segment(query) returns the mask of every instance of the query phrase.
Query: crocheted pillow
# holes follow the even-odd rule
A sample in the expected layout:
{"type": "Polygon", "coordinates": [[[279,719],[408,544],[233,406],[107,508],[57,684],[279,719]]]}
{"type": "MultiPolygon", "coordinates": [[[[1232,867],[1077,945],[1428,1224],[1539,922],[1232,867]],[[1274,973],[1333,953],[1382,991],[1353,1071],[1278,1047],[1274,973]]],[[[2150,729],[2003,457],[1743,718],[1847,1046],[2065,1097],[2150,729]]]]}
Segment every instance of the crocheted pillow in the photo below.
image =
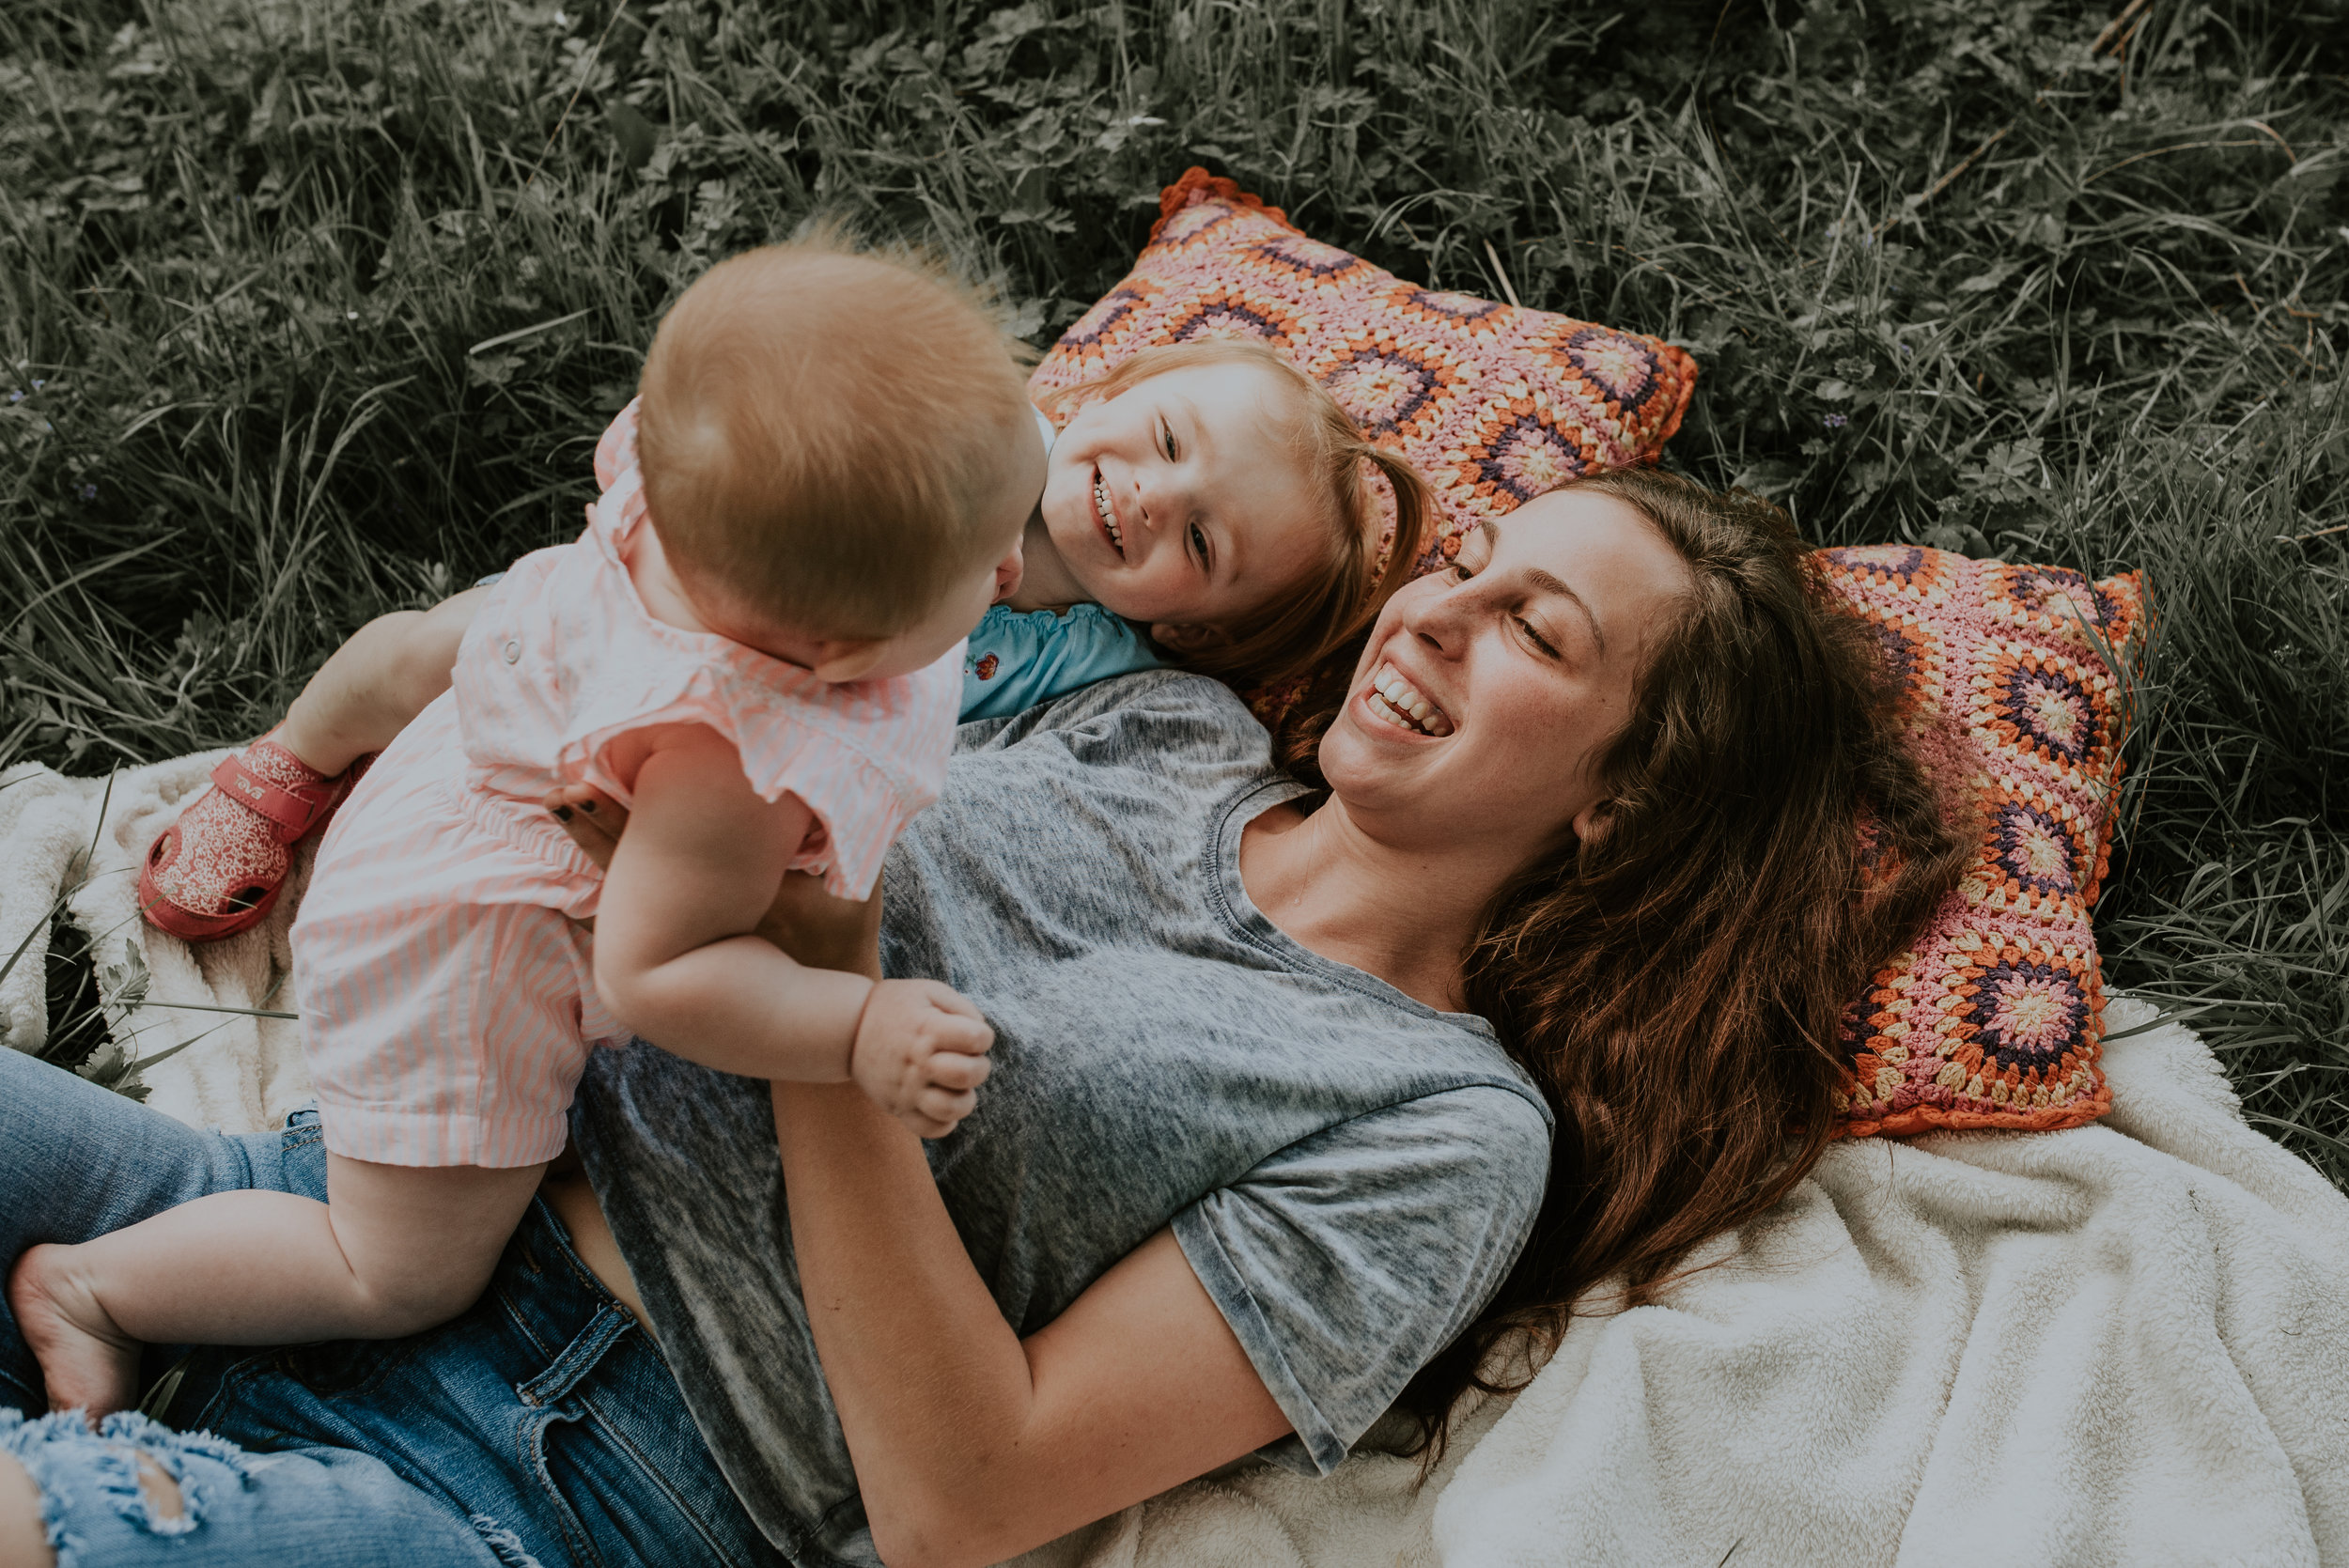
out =
{"type": "Polygon", "coordinates": [[[1589,470],[1653,460],[1682,421],[1698,368],[1688,353],[1657,338],[1457,293],[1424,291],[1343,250],[1311,240],[1257,197],[1195,166],[1161,193],[1161,214],[1131,272],[1067,330],[1032,375],[1031,393],[1039,396],[1095,378],[1142,348],[1221,335],[1267,340],[1325,383],[1372,437],[1402,452],[1432,485],[1439,504],[1436,538],[1422,565],[1448,559],[1468,529],[1589,470]]]}
{"type": "Polygon", "coordinates": [[[2099,1055],[2104,998],[2090,913],[2107,867],[2110,808],[2119,781],[2127,680],[2141,649],[2146,619],[2141,580],[2134,572],[2092,582],[2072,570],[1976,560],[1920,547],[1868,547],[1820,551],[1822,573],[1875,626],[1906,689],[1904,704],[1918,747],[1947,789],[1977,813],[1983,836],[1966,875],[1915,946],[1885,968],[1845,1018],[1844,1042],[1854,1057],[1842,1130],[1847,1136],[1914,1134],[1938,1127],[2045,1130],[2084,1124],[2110,1109],[2099,1055]]]}

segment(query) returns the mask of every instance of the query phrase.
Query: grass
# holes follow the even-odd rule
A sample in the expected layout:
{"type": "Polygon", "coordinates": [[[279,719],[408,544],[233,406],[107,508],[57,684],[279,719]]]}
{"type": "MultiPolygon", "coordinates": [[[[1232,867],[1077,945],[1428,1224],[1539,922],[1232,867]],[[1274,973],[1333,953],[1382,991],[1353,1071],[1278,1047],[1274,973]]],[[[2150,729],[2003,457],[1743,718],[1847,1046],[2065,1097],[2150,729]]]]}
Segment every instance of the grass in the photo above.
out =
{"type": "Polygon", "coordinates": [[[1534,0],[1052,0],[991,10],[970,0],[518,4],[501,0],[14,0],[0,19],[0,762],[33,757],[84,773],[229,741],[262,728],[343,632],[381,609],[423,602],[579,525],[593,437],[626,396],[658,311],[708,260],[827,212],[933,245],[998,283],[1021,331],[1041,344],[1123,273],[1168,179],[1198,161],[1283,205],[1303,226],[1409,276],[1670,335],[1705,370],[1674,464],[1780,497],[1822,541],[1907,539],[2151,577],[2161,618],[2099,921],[2110,981],[2189,1006],[2260,1122],[2340,1180],[2349,1177],[2349,434],[2341,356],[2349,328],[2349,26],[2315,0],[2141,0],[2122,11],[2058,0],[1666,0],[1614,8],[1534,0]]]}

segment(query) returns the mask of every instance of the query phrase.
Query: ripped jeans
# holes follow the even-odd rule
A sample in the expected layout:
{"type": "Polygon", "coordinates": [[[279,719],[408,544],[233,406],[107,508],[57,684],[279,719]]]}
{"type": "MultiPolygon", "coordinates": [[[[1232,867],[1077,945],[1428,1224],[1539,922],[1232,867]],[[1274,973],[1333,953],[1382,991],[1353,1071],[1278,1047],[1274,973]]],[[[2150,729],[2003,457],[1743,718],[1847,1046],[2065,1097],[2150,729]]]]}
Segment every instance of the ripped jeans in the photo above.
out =
{"type": "MultiPolygon", "coordinates": [[[[167,1560],[179,1568],[297,1560],[319,1568],[594,1568],[690,1562],[779,1568],[786,1560],[760,1535],[724,1483],[652,1341],[580,1262],[552,1213],[535,1202],[479,1302],[447,1325],[403,1340],[150,1352],[148,1374],[164,1376],[160,1423],[125,1412],[92,1434],[77,1416],[47,1418],[38,1366],[0,1301],[0,1452],[23,1465],[40,1492],[48,1540],[62,1568],[110,1568],[167,1560]],[[153,1507],[138,1483],[142,1453],[179,1485],[178,1514],[153,1507]]],[[[324,1150],[315,1115],[299,1115],[285,1132],[240,1136],[196,1131],[33,1059],[0,1048],[0,1269],[36,1243],[86,1240],[209,1192],[257,1188],[324,1197],[324,1150]]]]}

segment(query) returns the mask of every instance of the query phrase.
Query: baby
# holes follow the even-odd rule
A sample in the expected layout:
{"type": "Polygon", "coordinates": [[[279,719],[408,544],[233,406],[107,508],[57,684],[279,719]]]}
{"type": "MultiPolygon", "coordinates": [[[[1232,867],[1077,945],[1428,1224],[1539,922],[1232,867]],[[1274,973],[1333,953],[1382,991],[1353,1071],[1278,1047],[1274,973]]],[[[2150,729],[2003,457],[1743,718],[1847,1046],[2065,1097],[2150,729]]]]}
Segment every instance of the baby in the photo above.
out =
{"type": "MultiPolygon", "coordinates": [[[[882,258],[799,244],[723,262],[685,293],[661,325],[645,365],[638,420],[623,415],[597,453],[603,493],[578,541],[525,557],[474,607],[455,659],[454,683],[385,749],[324,842],[295,930],[303,1038],[328,1147],[328,1203],[258,1190],[208,1196],[84,1246],[33,1248],[10,1278],[9,1300],[57,1408],[117,1409],[134,1399],[139,1343],[269,1343],[405,1335],[448,1318],[474,1300],[566,1133],[566,1111],[592,1044],[640,1034],[719,1070],[766,1079],[854,1081],[922,1136],[943,1136],[971,1110],[993,1035],[974,1007],[945,985],[806,969],[751,934],[788,870],[815,871],[843,899],[868,897],[889,844],[941,786],[960,691],[958,646],[991,601],[1017,582],[1021,535],[1045,479],[1045,455],[1005,341],[971,300],[934,275],[882,258]],[[600,875],[539,807],[550,789],[589,783],[632,809],[626,843],[600,875]]],[[[241,793],[270,821],[303,808],[257,769],[241,793]]]]}
{"type": "MultiPolygon", "coordinates": [[[[1324,388],[1272,349],[1248,341],[1213,340],[1142,350],[1104,376],[1046,399],[1065,427],[1035,416],[1050,450],[1045,489],[1023,532],[1024,572],[1007,562],[993,604],[967,643],[959,713],[964,720],[1006,716],[1089,682],[1170,661],[1252,687],[1306,671],[1374,616],[1420,554],[1432,511],[1428,489],[1405,460],[1371,443],[1324,388]],[[1394,537],[1382,553],[1382,517],[1364,470],[1383,474],[1395,500],[1394,537]]],[[[278,730],[215,771],[221,787],[199,798],[152,846],[142,880],[142,903],[151,923],[188,940],[210,940],[258,924],[274,904],[297,843],[335,809],[355,762],[387,745],[449,682],[451,659],[488,590],[474,588],[429,611],[388,614],[364,628],[314,675],[278,730]]],[[[632,416],[625,411],[605,444],[624,439],[632,416]]]]}

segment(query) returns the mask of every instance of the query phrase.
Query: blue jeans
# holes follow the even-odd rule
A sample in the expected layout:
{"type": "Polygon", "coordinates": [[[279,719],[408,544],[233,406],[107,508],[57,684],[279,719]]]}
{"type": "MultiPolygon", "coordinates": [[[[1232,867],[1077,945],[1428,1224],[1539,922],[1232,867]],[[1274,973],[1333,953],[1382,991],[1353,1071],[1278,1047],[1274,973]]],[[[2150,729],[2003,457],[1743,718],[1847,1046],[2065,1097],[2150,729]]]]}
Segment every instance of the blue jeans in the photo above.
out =
{"type": "MultiPolygon", "coordinates": [[[[41,1491],[51,1543],[65,1568],[169,1561],[180,1568],[295,1560],[325,1568],[506,1568],[679,1563],[784,1564],[727,1488],[652,1340],[581,1263],[554,1215],[534,1203],[478,1303],[448,1325],[402,1340],[150,1353],[150,1373],[181,1366],[161,1424],[123,1414],[92,1436],[77,1417],[23,1419],[46,1407],[37,1363],[0,1304],[0,1452],[23,1462],[41,1491]],[[154,1514],[137,1487],[134,1447],[179,1483],[184,1511],[177,1519],[154,1514]]],[[[297,1115],[286,1132],[241,1136],[196,1131],[31,1058],[0,1048],[0,1271],[31,1244],[86,1240],[210,1192],[257,1188],[324,1198],[324,1150],[314,1114],[297,1115]]]]}

